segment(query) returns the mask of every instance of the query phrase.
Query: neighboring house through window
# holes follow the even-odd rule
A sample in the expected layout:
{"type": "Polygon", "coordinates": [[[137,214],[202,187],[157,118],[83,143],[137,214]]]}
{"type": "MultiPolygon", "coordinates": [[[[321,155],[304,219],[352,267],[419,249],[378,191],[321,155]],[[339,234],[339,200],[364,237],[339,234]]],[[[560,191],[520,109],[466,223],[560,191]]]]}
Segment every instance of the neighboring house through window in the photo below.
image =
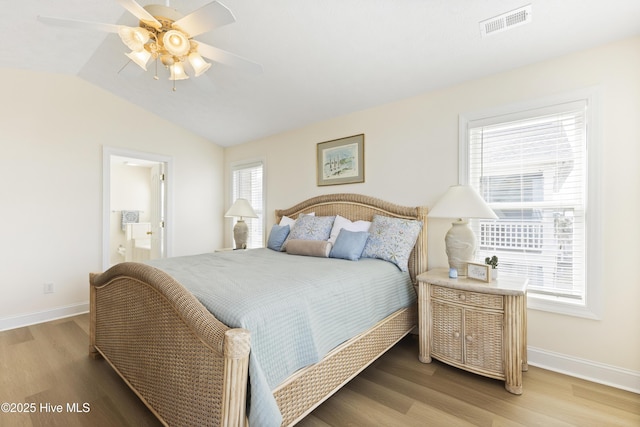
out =
{"type": "Polygon", "coordinates": [[[529,306],[543,309],[597,318],[600,282],[599,260],[594,256],[599,238],[597,206],[599,184],[594,123],[595,96],[593,90],[556,99],[511,107],[495,111],[462,115],[460,121],[461,182],[474,186],[500,218],[495,221],[472,221],[478,240],[478,259],[498,255],[500,275],[521,275],[529,278],[529,306]]]}
{"type": "MultiPolygon", "coordinates": [[[[248,235],[247,248],[256,248],[264,246],[264,221],[263,174],[264,166],[262,161],[254,161],[250,162],[235,163],[231,165],[232,174],[231,203],[240,198],[244,198],[248,200],[259,218],[244,218],[249,230],[248,235]]],[[[235,226],[235,219],[233,224],[235,226]]]]}

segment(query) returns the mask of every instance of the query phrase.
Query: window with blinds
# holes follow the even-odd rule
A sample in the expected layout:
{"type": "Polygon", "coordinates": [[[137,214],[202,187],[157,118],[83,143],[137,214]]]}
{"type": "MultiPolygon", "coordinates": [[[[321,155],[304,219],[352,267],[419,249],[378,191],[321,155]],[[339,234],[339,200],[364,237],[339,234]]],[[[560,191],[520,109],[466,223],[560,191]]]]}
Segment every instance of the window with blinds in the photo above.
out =
{"type": "Polygon", "coordinates": [[[479,192],[500,218],[496,221],[472,221],[478,241],[478,258],[498,255],[500,274],[525,276],[529,278],[529,294],[546,295],[569,303],[584,304],[586,288],[587,193],[587,99],[519,112],[467,121],[466,171],[468,182],[479,192]]]}
{"type": "Polygon", "coordinates": [[[258,218],[244,218],[249,230],[248,235],[247,248],[256,248],[264,246],[264,218],[263,195],[263,161],[256,162],[237,164],[232,165],[232,179],[231,200],[234,201],[239,198],[244,198],[248,200],[255,212],[258,218]]]}

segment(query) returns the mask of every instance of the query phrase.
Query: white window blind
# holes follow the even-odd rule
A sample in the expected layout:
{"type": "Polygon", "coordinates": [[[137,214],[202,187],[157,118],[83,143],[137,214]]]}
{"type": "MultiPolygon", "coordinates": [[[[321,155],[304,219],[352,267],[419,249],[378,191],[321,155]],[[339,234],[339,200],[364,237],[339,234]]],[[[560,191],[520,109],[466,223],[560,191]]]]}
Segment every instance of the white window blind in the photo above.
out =
{"type": "Polygon", "coordinates": [[[529,277],[529,293],[550,296],[579,304],[584,303],[586,275],[587,147],[587,102],[585,100],[477,120],[469,120],[468,125],[467,170],[469,182],[484,198],[500,218],[496,221],[477,221],[473,223],[478,241],[479,259],[496,254],[499,258],[500,274],[511,274],[529,277]]]}
{"type": "Polygon", "coordinates": [[[232,189],[231,194],[232,198],[231,203],[239,198],[243,198],[247,199],[253,208],[258,218],[244,218],[249,230],[247,245],[248,248],[256,248],[264,246],[263,178],[263,164],[260,160],[256,162],[232,165],[232,189]]]}

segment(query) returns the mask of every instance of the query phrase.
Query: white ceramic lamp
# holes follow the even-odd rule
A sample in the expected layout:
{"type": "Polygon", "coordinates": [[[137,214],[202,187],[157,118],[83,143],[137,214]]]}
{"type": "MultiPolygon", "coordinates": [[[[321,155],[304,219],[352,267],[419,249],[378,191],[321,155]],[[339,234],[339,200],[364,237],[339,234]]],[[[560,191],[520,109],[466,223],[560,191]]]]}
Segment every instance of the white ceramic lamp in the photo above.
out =
{"type": "Polygon", "coordinates": [[[498,219],[496,214],[473,188],[467,185],[455,185],[450,187],[444,195],[428,213],[428,217],[439,218],[456,218],[445,238],[445,244],[450,268],[456,268],[459,275],[467,276],[467,262],[474,262],[476,251],[476,237],[468,225],[468,219],[472,218],[485,219],[498,219]]]}
{"type": "Polygon", "coordinates": [[[248,227],[243,218],[255,218],[259,217],[255,213],[249,202],[243,198],[238,198],[227,212],[226,211],[225,217],[239,217],[239,218],[234,227],[234,237],[236,249],[245,249],[247,245],[248,227]]]}

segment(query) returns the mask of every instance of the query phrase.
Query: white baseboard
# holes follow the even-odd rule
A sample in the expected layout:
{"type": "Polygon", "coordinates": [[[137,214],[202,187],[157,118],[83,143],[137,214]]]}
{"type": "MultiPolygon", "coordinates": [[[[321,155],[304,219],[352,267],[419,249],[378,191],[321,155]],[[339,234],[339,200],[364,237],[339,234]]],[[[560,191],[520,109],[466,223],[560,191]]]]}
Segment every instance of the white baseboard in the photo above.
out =
{"type": "Polygon", "coordinates": [[[63,318],[85,313],[89,312],[89,303],[85,302],[66,306],[58,307],[48,310],[32,313],[0,318],[0,331],[8,330],[31,325],[63,318]]]}
{"type": "Polygon", "coordinates": [[[528,347],[528,364],[552,371],[606,385],[640,394],[640,372],[630,370],[570,356],[533,347],[528,347]]]}

